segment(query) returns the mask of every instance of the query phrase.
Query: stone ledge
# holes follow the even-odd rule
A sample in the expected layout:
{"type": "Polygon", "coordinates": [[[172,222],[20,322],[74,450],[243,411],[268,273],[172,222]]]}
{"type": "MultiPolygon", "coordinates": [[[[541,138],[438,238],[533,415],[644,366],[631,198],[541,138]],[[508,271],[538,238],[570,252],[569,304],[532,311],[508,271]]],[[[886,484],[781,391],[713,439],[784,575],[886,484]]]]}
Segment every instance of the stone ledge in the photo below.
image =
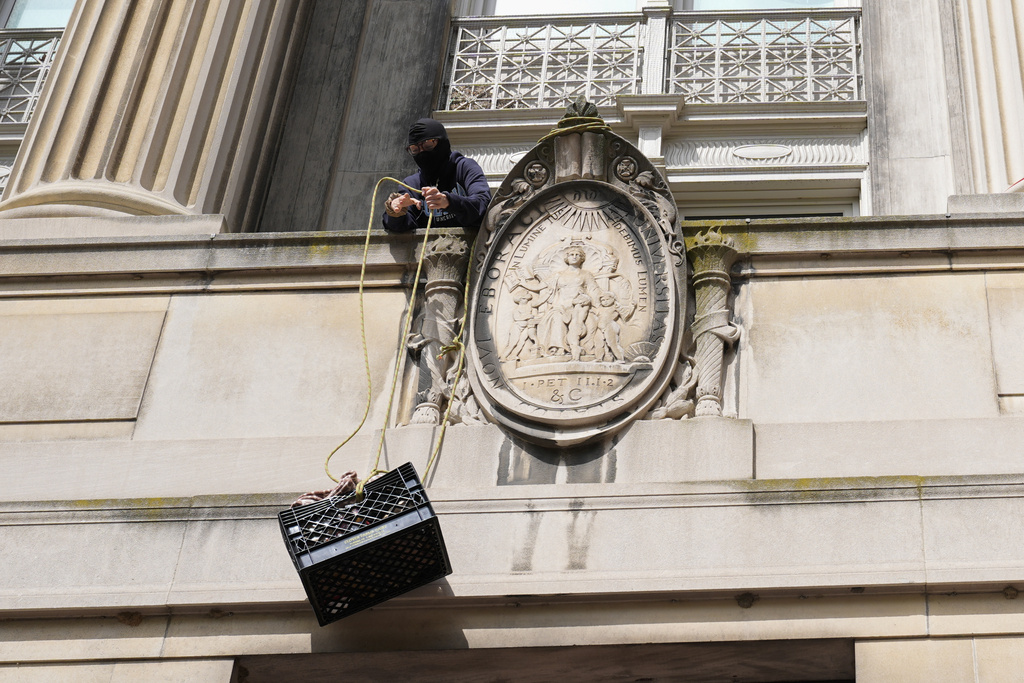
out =
{"type": "MultiPolygon", "coordinates": [[[[479,488],[428,486],[431,503],[441,512],[453,514],[495,512],[635,509],[853,503],[1024,498],[1024,473],[993,475],[929,476],[902,475],[764,479],[739,481],[551,484],[479,488]]],[[[289,506],[301,491],[254,494],[210,494],[193,496],[67,500],[0,501],[3,525],[68,524],[122,522],[162,522],[234,520],[276,520],[277,512],[289,506]]]]}
{"type": "MultiPolygon", "coordinates": [[[[451,426],[428,483],[432,490],[485,492],[488,499],[533,497],[575,486],[581,495],[651,495],[684,487],[691,493],[720,485],[754,492],[761,486],[777,487],[774,481],[797,481],[801,490],[819,480],[829,489],[862,488],[861,482],[883,482],[869,488],[919,487],[920,475],[966,481],[1010,481],[1024,470],[1017,446],[1024,431],[1023,417],[1004,416],[995,418],[832,423],[755,423],[727,418],[703,418],[681,421],[637,422],[617,437],[566,457],[560,450],[536,447],[510,438],[493,426],[451,426]]],[[[313,435],[306,437],[198,439],[84,439],[0,441],[0,457],[15,476],[7,478],[0,499],[8,501],[176,498],[224,494],[279,494],[286,497],[300,491],[326,487],[322,461],[345,435],[313,435]],[[65,475],[55,482],[53,471],[65,475]]],[[[380,466],[385,469],[411,461],[422,475],[438,434],[431,425],[389,429],[380,466]]],[[[367,432],[354,438],[331,461],[332,472],[370,470],[380,433],[367,432]]]]}
{"type": "MultiPolygon", "coordinates": [[[[747,591],[786,594],[845,591],[852,585],[877,590],[919,591],[932,584],[971,586],[1009,584],[1019,579],[1024,560],[1024,545],[1003,522],[1024,514],[1024,475],[983,477],[889,477],[854,479],[642,484],[565,484],[493,487],[489,489],[430,489],[456,573],[409,596],[407,604],[446,604],[453,599],[498,599],[518,595],[632,596],[661,593],[684,597],[747,591]]],[[[303,593],[280,537],[275,512],[293,496],[207,496],[188,499],[7,503],[0,505],[0,537],[5,547],[19,549],[5,559],[5,583],[0,592],[0,611],[16,614],[41,610],[186,609],[198,605],[219,605],[225,608],[301,604],[303,593]]]]}
{"type": "Polygon", "coordinates": [[[36,241],[43,240],[54,242],[74,241],[83,239],[104,240],[111,238],[128,239],[142,237],[167,236],[205,236],[210,238],[226,231],[226,223],[223,215],[200,215],[186,216],[176,215],[156,216],[90,217],[8,218],[0,213],[0,242],[36,241]]]}

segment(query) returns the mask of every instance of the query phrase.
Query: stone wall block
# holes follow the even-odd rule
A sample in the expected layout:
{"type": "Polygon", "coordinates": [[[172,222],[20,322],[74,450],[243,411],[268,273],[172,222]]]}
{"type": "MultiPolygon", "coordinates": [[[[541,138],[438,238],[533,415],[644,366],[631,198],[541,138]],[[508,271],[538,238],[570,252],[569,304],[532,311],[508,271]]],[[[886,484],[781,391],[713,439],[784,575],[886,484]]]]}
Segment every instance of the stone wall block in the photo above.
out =
{"type": "Polygon", "coordinates": [[[226,213],[230,230],[241,230],[251,195],[258,191],[257,170],[266,152],[283,75],[296,51],[288,51],[299,29],[306,3],[277,0],[123,0],[119,2],[84,1],[71,19],[50,83],[31,124],[1,207],[10,216],[125,214],[144,215],[226,213]]]}

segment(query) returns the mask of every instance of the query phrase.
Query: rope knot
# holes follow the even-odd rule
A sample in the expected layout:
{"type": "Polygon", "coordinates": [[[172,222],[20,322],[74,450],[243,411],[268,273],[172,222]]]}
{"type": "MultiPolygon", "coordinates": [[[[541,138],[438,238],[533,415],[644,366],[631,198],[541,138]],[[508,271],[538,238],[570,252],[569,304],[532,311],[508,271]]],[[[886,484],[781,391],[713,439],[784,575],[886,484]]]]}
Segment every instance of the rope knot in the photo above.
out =
{"type": "Polygon", "coordinates": [[[457,351],[461,352],[465,347],[460,338],[454,338],[452,343],[441,347],[436,359],[441,360],[447,354],[453,351],[457,351]]]}

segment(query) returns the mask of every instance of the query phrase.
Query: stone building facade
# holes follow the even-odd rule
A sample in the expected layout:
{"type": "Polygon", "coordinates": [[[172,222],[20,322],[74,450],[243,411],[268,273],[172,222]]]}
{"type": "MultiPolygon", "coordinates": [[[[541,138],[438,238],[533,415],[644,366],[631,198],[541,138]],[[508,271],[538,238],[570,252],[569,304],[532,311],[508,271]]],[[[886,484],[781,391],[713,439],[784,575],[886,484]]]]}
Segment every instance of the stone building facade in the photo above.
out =
{"type": "MultiPolygon", "coordinates": [[[[178,681],[251,683],[299,680],[1010,681],[1024,666],[1024,555],[1014,520],[1024,508],[1024,351],[1024,152],[1023,17],[1017,3],[988,0],[863,0],[863,5],[793,10],[700,9],[654,0],[621,15],[477,17],[489,3],[406,0],[78,0],[28,123],[0,121],[0,142],[19,149],[0,206],[0,548],[0,681],[178,681]],[[485,416],[451,425],[427,484],[454,566],[449,578],[320,629],[281,541],[276,514],[304,491],[325,488],[324,457],[358,424],[366,398],[358,294],[369,196],[378,178],[410,169],[402,146],[409,121],[431,113],[448,126],[455,146],[479,158],[496,191],[580,92],[665,184],[688,260],[687,292],[714,270],[725,310],[719,392],[680,394],[678,404],[715,394],[719,415],[657,402],[620,429],[571,445],[537,438],[485,416]]],[[[366,249],[365,306],[372,389],[367,428],[333,458],[331,470],[368,472],[384,425],[383,466],[426,465],[440,426],[410,423],[416,392],[407,381],[389,415],[387,384],[397,364],[410,377],[401,325],[420,248],[418,236],[374,232],[366,249]]],[[[681,298],[677,323],[694,331],[702,302],[681,298]]],[[[473,231],[446,230],[442,237],[472,241],[473,231]]]]}

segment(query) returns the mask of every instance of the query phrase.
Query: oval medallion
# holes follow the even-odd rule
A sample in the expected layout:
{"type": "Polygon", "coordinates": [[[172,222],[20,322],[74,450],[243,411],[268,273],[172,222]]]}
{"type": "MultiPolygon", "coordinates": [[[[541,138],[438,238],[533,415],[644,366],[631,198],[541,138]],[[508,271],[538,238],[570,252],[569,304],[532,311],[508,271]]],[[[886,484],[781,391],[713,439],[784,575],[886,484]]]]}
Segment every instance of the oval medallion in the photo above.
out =
{"type": "Polygon", "coordinates": [[[732,154],[737,157],[750,160],[770,160],[779,159],[790,155],[794,151],[791,147],[775,144],[758,144],[756,145],[747,145],[738,147],[732,150],[732,154]]]}
{"type": "Polygon", "coordinates": [[[613,184],[592,180],[574,180],[543,188],[506,220],[491,240],[475,284],[469,334],[470,379],[482,405],[492,418],[535,442],[564,446],[581,443],[616,429],[647,410],[666,387],[679,354],[679,287],[666,240],[651,212],[634,197],[613,184]]]}

